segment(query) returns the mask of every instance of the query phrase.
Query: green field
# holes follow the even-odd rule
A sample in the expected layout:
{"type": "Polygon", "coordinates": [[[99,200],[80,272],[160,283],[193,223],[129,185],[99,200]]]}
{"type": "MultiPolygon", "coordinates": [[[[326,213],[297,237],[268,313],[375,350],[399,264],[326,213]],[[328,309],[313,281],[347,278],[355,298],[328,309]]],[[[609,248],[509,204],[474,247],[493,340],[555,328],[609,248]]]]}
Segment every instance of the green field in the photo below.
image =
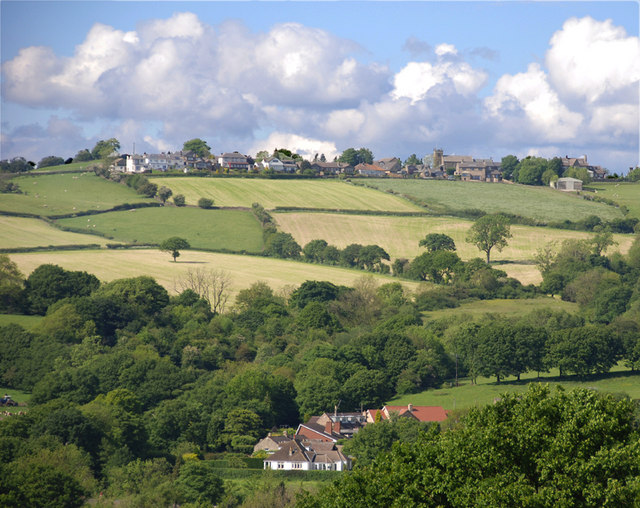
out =
{"type": "Polygon", "coordinates": [[[640,182],[630,183],[598,182],[600,183],[592,183],[587,186],[597,191],[597,196],[613,200],[619,204],[627,206],[630,216],[640,219],[640,182]]]}
{"type": "Polygon", "coordinates": [[[74,162],[67,164],[60,165],[56,166],[51,166],[40,169],[36,169],[32,171],[38,173],[43,172],[47,173],[52,172],[57,172],[61,171],[68,172],[81,172],[85,171],[87,167],[96,164],[100,164],[102,161],[91,160],[93,161],[74,162]]]}
{"type": "Polygon", "coordinates": [[[481,300],[465,303],[456,308],[447,309],[425,312],[423,314],[427,320],[433,320],[437,319],[463,315],[472,319],[481,317],[488,313],[504,315],[508,317],[525,315],[535,310],[546,308],[551,308],[556,311],[563,310],[570,313],[574,313],[578,312],[579,308],[578,304],[550,297],[539,297],[530,299],[505,299],[481,300]]]}
{"type": "MultiPolygon", "coordinates": [[[[142,249],[120,250],[105,249],[56,252],[39,252],[10,254],[10,259],[15,262],[26,277],[41,264],[49,263],[56,264],[68,270],[83,270],[94,274],[103,281],[146,275],[153,277],[171,292],[173,292],[175,279],[191,268],[218,269],[222,270],[230,277],[232,301],[239,290],[247,288],[256,281],[264,281],[275,290],[288,290],[296,287],[306,280],[326,280],[335,284],[351,286],[358,279],[364,276],[371,276],[381,284],[398,280],[389,276],[377,275],[369,275],[359,270],[324,266],[300,262],[253,256],[248,256],[191,251],[182,251],[178,262],[174,263],[170,255],[158,250],[142,249]]],[[[403,285],[409,290],[415,291],[420,285],[414,282],[402,281],[403,285]]]]}
{"type": "Polygon", "coordinates": [[[139,195],[132,189],[124,185],[109,181],[90,173],[71,173],[37,176],[25,176],[17,177],[11,180],[19,186],[24,194],[0,194],[0,210],[46,216],[75,213],[80,211],[95,210],[105,210],[124,203],[131,203],[152,202],[153,200],[139,195]]]}
{"type": "Polygon", "coordinates": [[[30,329],[36,326],[41,322],[42,316],[28,315],[6,314],[0,314],[0,326],[5,326],[9,324],[17,324],[21,326],[26,329],[30,329]]]}
{"type": "MultiPolygon", "coordinates": [[[[462,379],[457,387],[448,386],[438,389],[429,390],[416,394],[406,395],[392,399],[388,404],[395,405],[405,405],[411,403],[415,405],[430,405],[443,406],[446,410],[462,409],[490,404],[504,393],[521,393],[526,391],[528,382],[538,382],[537,373],[530,373],[521,376],[522,381],[516,381],[514,376],[499,384],[495,383],[495,378],[478,378],[477,385],[472,385],[469,379],[462,379]]],[[[592,376],[586,379],[570,378],[559,379],[557,370],[541,374],[539,382],[548,383],[552,386],[561,385],[566,389],[581,388],[595,389],[602,392],[619,393],[624,393],[635,399],[640,399],[640,373],[633,374],[626,367],[616,367],[608,375],[592,376]]]]}
{"type": "Polygon", "coordinates": [[[87,234],[80,234],[63,231],[40,219],[23,218],[4,216],[0,215],[0,248],[21,248],[42,247],[66,245],[82,245],[93,244],[104,245],[109,241],[99,236],[87,234]]]}
{"type": "Polygon", "coordinates": [[[552,221],[562,221],[566,219],[575,221],[591,215],[596,215],[605,220],[622,217],[622,213],[616,208],[605,204],[587,201],[576,195],[559,192],[547,187],[538,187],[513,184],[504,184],[435,180],[413,180],[373,179],[366,182],[384,191],[389,190],[408,195],[425,202],[436,211],[475,209],[483,210],[489,213],[501,212],[514,214],[547,222],[552,221]]]}
{"type": "Polygon", "coordinates": [[[164,207],[160,208],[144,208],[59,220],[61,226],[77,229],[92,229],[101,233],[110,238],[129,243],[158,243],[172,236],[178,236],[187,239],[192,248],[199,249],[242,251],[257,253],[261,251],[263,246],[261,226],[250,211],[238,210],[207,210],[190,207],[179,208],[175,207],[164,207]]]}
{"type": "MultiPolygon", "coordinates": [[[[474,246],[465,242],[466,233],[473,223],[467,220],[448,217],[403,217],[291,212],[292,213],[274,213],[273,217],[283,231],[291,233],[301,246],[314,239],[322,239],[339,248],[343,248],[352,243],[369,244],[377,244],[384,248],[392,258],[403,257],[410,259],[424,251],[417,243],[429,233],[443,233],[452,237],[456,243],[458,255],[464,260],[485,255],[474,246]]],[[[548,228],[515,225],[510,228],[514,237],[509,240],[509,245],[501,252],[492,252],[492,260],[507,263],[498,267],[524,283],[539,283],[541,279],[539,271],[531,262],[536,251],[553,241],[558,242],[567,239],[582,239],[592,237],[589,233],[548,228]]],[[[614,247],[625,254],[628,250],[633,240],[631,235],[614,235],[618,245],[614,247]]]]}
{"type": "Polygon", "coordinates": [[[202,196],[213,199],[216,206],[231,207],[250,207],[255,201],[267,209],[272,209],[278,206],[330,209],[408,212],[423,211],[421,208],[399,197],[369,189],[334,180],[285,180],[183,177],[185,178],[163,178],[151,179],[160,186],[164,185],[172,189],[174,195],[183,194],[188,205],[195,205],[202,196]]]}

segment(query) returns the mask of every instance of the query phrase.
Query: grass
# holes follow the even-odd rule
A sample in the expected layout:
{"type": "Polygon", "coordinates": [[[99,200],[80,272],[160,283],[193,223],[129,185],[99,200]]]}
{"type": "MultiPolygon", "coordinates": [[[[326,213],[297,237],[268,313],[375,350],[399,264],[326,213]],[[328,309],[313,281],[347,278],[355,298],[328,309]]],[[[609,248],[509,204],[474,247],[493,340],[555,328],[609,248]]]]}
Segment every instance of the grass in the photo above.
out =
{"type": "Polygon", "coordinates": [[[185,177],[183,178],[172,178],[152,179],[153,182],[171,188],[174,194],[184,194],[187,204],[194,205],[201,197],[212,198],[216,206],[233,207],[250,207],[254,202],[258,202],[267,209],[272,209],[278,206],[352,210],[365,210],[407,212],[423,211],[421,208],[399,197],[338,181],[314,180],[296,180],[236,179],[185,177]]]}
{"type": "Polygon", "coordinates": [[[21,326],[26,329],[31,329],[38,325],[42,319],[42,316],[23,315],[13,314],[0,314],[0,326],[5,326],[9,324],[17,324],[21,326]]]}
{"type": "Polygon", "coordinates": [[[80,229],[92,229],[110,238],[129,243],[159,243],[165,239],[174,236],[185,238],[193,248],[200,249],[242,251],[256,253],[261,251],[263,246],[261,226],[251,212],[239,210],[207,210],[190,207],[179,208],[175,207],[163,207],[161,208],[147,208],[106,213],[89,217],[79,217],[59,220],[58,223],[62,226],[80,229]]]}
{"type": "Polygon", "coordinates": [[[105,210],[122,203],[137,203],[154,201],[137,194],[134,190],[122,184],[108,181],[91,173],[77,173],[36,176],[23,176],[17,177],[11,180],[19,186],[24,194],[0,194],[0,210],[46,216],[66,214],[91,210],[105,210]]]}
{"type": "Polygon", "coordinates": [[[20,411],[26,411],[28,403],[30,399],[30,395],[29,393],[11,388],[5,387],[0,386],[0,396],[6,394],[10,395],[12,399],[19,404],[18,406],[4,407],[4,406],[0,408],[0,411],[7,411],[11,413],[16,413],[20,411]]]}
{"type": "MultiPolygon", "coordinates": [[[[417,243],[429,233],[444,233],[452,237],[456,243],[458,255],[464,260],[485,255],[474,246],[465,242],[467,231],[472,225],[471,221],[447,217],[403,217],[291,212],[292,213],[274,213],[273,217],[283,231],[291,233],[298,243],[302,246],[314,239],[323,239],[341,249],[352,243],[381,245],[393,258],[404,257],[410,259],[425,251],[417,243]]],[[[514,237],[509,240],[509,245],[501,252],[492,252],[491,259],[502,264],[497,267],[524,283],[539,283],[541,279],[538,269],[531,262],[536,251],[552,241],[560,242],[565,239],[582,239],[591,237],[589,233],[548,228],[515,225],[510,228],[514,237]]],[[[626,253],[634,239],[629,235],[614,235],[618,245],[614,248],[626,253]]]]}
{"type": "Polygon", "coordinates": [[[535,310],[550,307],[557,311],[563,310],[572,313],[578,312],[579,308],[578,304],[549,297],[540,297],[531,299],[507,299],[481,300],[465,303],[456,308],[425,312],[423,313],[426,319],[431,320],[449,317],[462,314],[473,318],[477,318],[489,313],[507,316],[519,316],[527,314],[535,310]]]}
{"type": "Polygon", "coordinates": [[[599,182],[589,184],[588,187],[597,190],[597,196],[610,199],[621,205],[625,205],[629,210],[629,216],[640,219],[640,182],[629,183],[599,182]]]}
{"type": "Polygon", "coordinates": [[[446,211],[446,209],[460,210],[469,209],[479,209],[490,213],[501,212],[515,214],[547,222],[551,221],[576,220],[595,214],[605,220],[622,217],[620,210],[605,204],[587,201],[576,195],[559,192],[547,187],[539,187],[510,184],[504,184],[435,180],[401,180],[373,179],[369,183],[381,190],[391,190],[414,197],[427,203],[436,210],[446,211]]]}
{"type": "Polygon", "coordinates": [[[59,171],[72,172],[81,172],[85,171],[88,166],[95,164],[100,164],[102,161],[90,160],[92,161],[74,162],[69,164],[65,164],[56,166],[51,166],[40,169],[32,170],[35,172],[55,172],[59,171]]]}
{"type": "Polygon", "coordinates": [[[521,376],[522,380],[518,383],[513,376],[497,385],[494,378],[478,378],[477,385],[472,385],[469,379],[462,379],[457,387],[448,386],[438,389],[429,390],[416,394],[406,395],[394,398],[390,403],[394,405],[403,405],[411,403],[415,405],[430,405],[443,406],[446,410],[462,409],[489,404],[504,393],[521,393],[527,390],[527,385],[531,382],[539,382],[548,383],[552,386],[561,385],[566,389],[581,388],[589,388],[604,392],[626,394],[633,399],[640,399],[640,373],[632,373],[627,369],[621,366],[616,366],[610,373],[603,375],[594,375],[582,380],[576,376],[571,377],[559,378],[557,370],[553,370],[549,373],[542,373],[539,380],[536,373],[528,373],[521,376]]]}
{"type": "Polygon", "coordinates": [[[69,245],[78,245],[95,244],[104,245],[109,241],[96,235],[80,234],[62,231],[53,226],[45,221],[38,219],[3,216],[0,215],[0,244],[1,248],[24,248],[69,245]]]}
{"type": "MultiPolygon", "coordinates": [[[[26,277],[41,264],[49,263],[56,264],[68,270],[83,270],[94,274],[103,281],[146,275],[152,276],[169,291],[173,291],[175,279],[191,268],[220,269],[227,273],[231,281],[231,302],[239,290],[247,288],[257,281],[264,281],[275,291],[298,287],[305,280],[324,280],[343,285],[352,286],[355,281],[364,276],[371,276],[381,284],[398,280],[388,276],[370,275],[363,271],[262,257],[212,253],[188,250],[182,251],[178,262],[174,263],[169,254],[151,249],[117,250],[108,249],[55,252],[38,252],[11,254],[10,259],[15,262],[26,277]]],[[[415,291],[420,284],[408,281],[403,283],[408,290],[415,291]]]]}

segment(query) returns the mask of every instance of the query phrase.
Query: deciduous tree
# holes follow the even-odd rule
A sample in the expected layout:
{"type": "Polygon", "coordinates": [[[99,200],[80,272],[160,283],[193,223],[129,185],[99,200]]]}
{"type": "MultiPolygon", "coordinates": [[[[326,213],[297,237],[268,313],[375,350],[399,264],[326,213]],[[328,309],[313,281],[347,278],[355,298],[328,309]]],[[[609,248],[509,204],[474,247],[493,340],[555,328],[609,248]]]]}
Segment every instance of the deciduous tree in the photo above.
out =
{"type": "Polygon", "coordinates": [[[172,237],[167,239],[160,244],[160,250],[171,253],[174,263],[180,255],[180,250],[189,249],[190,245],[188,241],[182,238],[178,237],[172,237]]]}
{"type": "Polygon", "coordinates": [[[480,250],[486,252],[486,262],[490,263],[490,252],[494,247],[500,252],[507,244],[507,240],[512,237],[510,230],[510,224],[508,218],[502,215],[499,214],[495,215],[486,215],[478,219],[468,231],[466,241],[475,245],[480,250]]]}

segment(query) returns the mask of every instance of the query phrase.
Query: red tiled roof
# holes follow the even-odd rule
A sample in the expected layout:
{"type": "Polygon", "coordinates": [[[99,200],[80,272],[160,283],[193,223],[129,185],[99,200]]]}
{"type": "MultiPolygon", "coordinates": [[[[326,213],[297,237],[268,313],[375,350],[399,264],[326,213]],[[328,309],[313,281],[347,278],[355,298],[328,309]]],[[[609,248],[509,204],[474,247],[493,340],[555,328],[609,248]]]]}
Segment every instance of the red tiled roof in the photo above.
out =
{"type": "MultiPolygon", "coordinates": [[[[447,420],[447,414],[443,407],[439,406],[411,406],[411,415],[420,421],[425,422],[437,422],[447,420]]],[[[401,416],[409,413],[409,406],[384,406],[383,411],[383,417],[386,412],[396,412],[401,416]]]]}

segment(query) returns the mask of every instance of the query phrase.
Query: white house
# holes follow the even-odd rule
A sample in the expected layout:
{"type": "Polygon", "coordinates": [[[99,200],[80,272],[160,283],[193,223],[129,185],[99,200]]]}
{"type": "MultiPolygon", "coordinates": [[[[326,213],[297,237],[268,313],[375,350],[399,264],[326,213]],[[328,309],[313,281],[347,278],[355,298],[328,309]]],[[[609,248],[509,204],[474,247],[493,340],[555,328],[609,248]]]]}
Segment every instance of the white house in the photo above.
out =
{"type": "Polygon", "coordinates": [[[558,190],[563,191],[582,191],[582,187],[583,183],[581,180],[569,177],[565,177],[561,178],[558,178],[555,182],[551,180],[550,185],[558,190]]]}
{"type": "Polygon", "coordinates": [[[163,153],[159,154],[144,154],[144,162],[147,167],[152,170],[166,171],[169,167],[167,155],[163,153]]]}
{"type": "Polygon", "coordinates": [[[142,173],[150,168],[145,164],[145,158],[141,155],[132,155],[126,155],[126,173],[142,173]]]}
{"type": "Polygon", "coordinates": [[[231,169],[238,169],[248,171],[251,169],[251,165],[248,160],[246,156],[238,152],[234,152],[230,153],[226,153],[222,154],[218,157],[218,163],[221,167],[231,169]]]}
{"type": "Polygon", "coordinates": [[[326,470],[341,471],[351,469],[351,460],[347,457],[332,443],[317,441],[303,441],[295,439],[281,445],[280,449],[265,459],[264,460],[264,469],[291,470],[326,470]]]}

